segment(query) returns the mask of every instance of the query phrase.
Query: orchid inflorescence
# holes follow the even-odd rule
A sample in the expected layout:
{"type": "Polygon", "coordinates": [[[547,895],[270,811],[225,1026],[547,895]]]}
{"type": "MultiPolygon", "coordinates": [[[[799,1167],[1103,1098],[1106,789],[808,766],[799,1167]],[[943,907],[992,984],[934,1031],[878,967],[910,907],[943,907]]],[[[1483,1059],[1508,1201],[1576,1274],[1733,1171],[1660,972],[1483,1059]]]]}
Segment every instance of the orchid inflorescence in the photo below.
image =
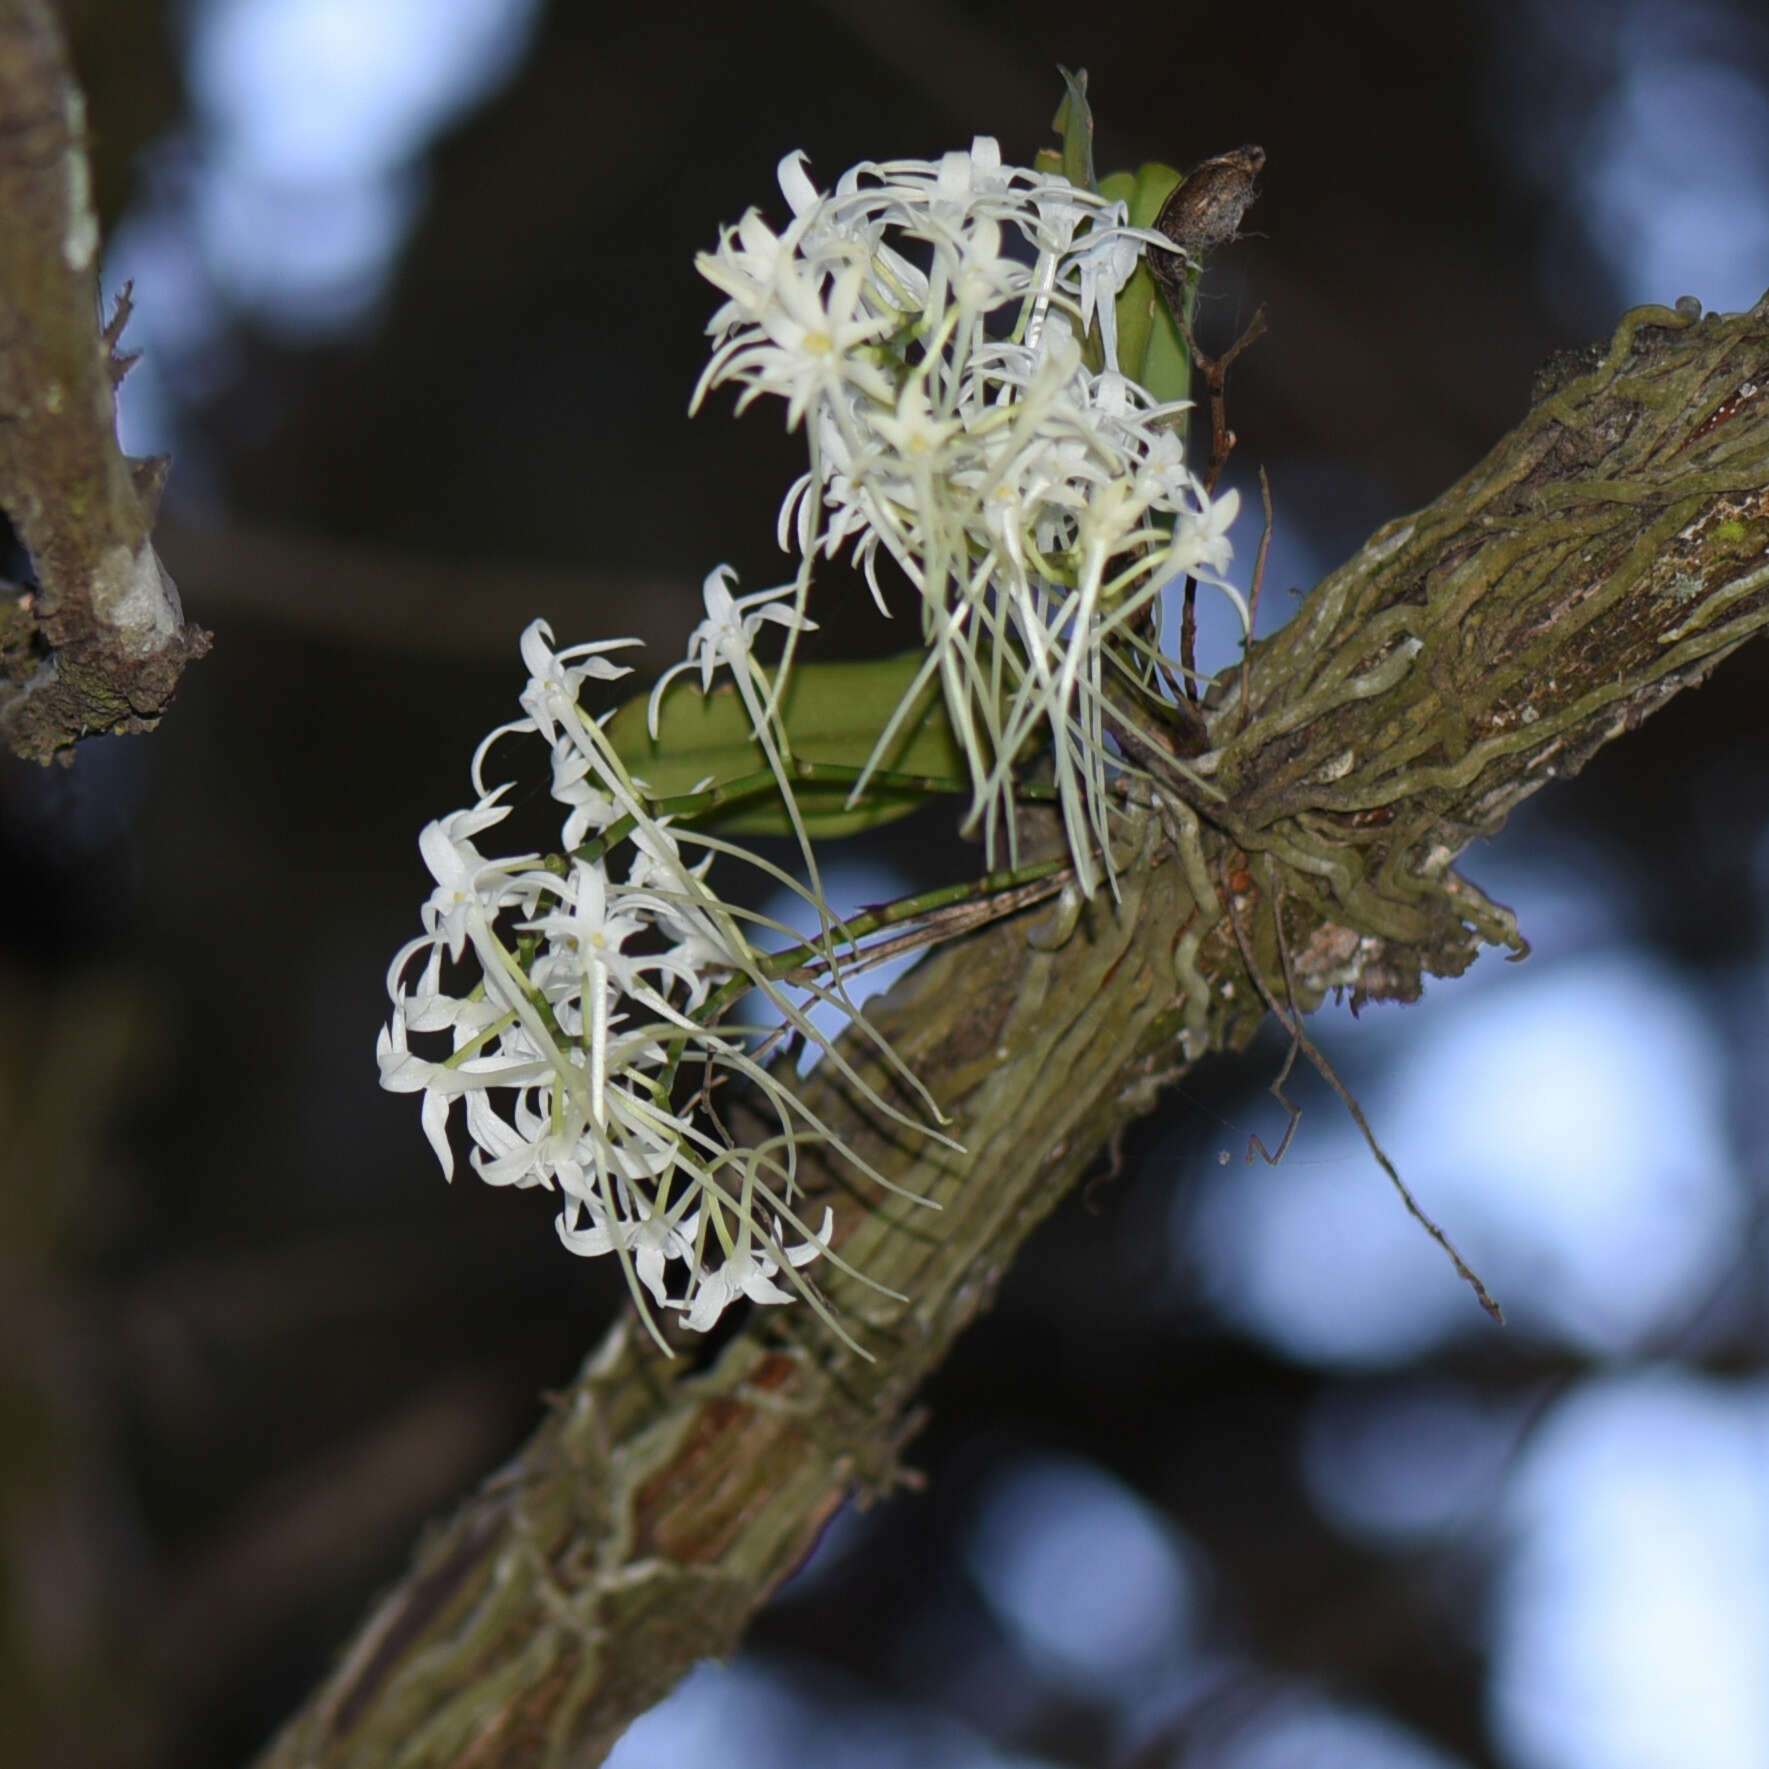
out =
{"type": "MultiPolygon", "coordinates": [[[[538,620],[523,635],[525,717],[490,733],[472,763],[477,804],[425,826],[418,845],[436,885],[422,911],[423,932],[397,952],[387,975],[394,1012],[377,1045],[383,1087],[422,1094],[422,1124],[446,1176],[455,1169],[447,1128],[454,1103],[463,1102],[472,1169],[489,1184],[557,1188],[563,1199],[556,1226],[564,1246],[582,1255],[616,1253],[648,1324],[653,1303],[705,1331],[738,1296],[769,1303],[791,1299],[775,1280],[830,1252],[830,1214],[813,1230],[795,1202],[797,1153],[807,1143],[831,1140],[826,1127],[762,1060],[773,1031],[722,1022],[721,1012],[750,987],[869,1094],[743,931],[763,918],[727,905],[705,880],[714,853],[744,850],[670,825],[628,773],[603,728],[579,706],[580,684],[628,674],[605,655],[627,639],[553,650],[550,629],[538,620]],[[483,856],[474,840],[507,817],[506,786],[486,789],[483,766],[494,743],[520,733],[541,736],[551,748],[551,798],[564,808],[559,855],[483,856]],[[692,1109],[731,1079],[745,1083],[775,1120],[776,1134],[741,1146],[692,1109]],[[427,1058],[412,1039],[441,1037],[447,1053],[427,1058]],[[687,1274],[672,1290],[667,1268],[675,1261],[687,1274]],[[463,993],[449,987],[455,972],[467,977],[463,993]]],[[[846,1002],[838,984],[801,984],[815,998],[846,1002]]],[[[777,867],[745,854],[757,867],[790,884],[777,867]]],[[[890,1183],[844,1150],[869,1178],[890,1183]]]]}
{"type": "Polygon", "coordinates": [[[709,325],[713,353],[693,399],[733,382],[742,406],[773,393],[808,439],[809,467],[783,501],[778,532],[801,566],[788,584],[739,598],[724,566],[705,580],[706,619],[650,700],[652,731],[670,677],[728,671],[799,843],[808,883],[674,815],[633,772],[581,691],[629,673],[608,655],[634,640],[556,648],[544,622],[523,634],[523,717],[490,733],[472,762],[475,804],[425,827],[419,848],[436,886],[387,976],[394,1011],[377,1047],[384,1087],[422,1094],[422,1125],[446,1175],[454,1173],[450,1122],[460,1102],[473,1170],[490,1184],[557,1189],[559,1238],[577,1254],[614,1253],[652,1332],[662,1310],[703,1331],[734,1301],[784,1302],[794,1289],[830,1318],[804,1267],[834,1254],[830,1212],[810,1221],[798,1173],[800,1151],[814,1143],[887,1186],[786,1083],[770,1056],[782,1033],[809,1041],[881,1112],[937,1137],[934,1102],[860,1019],[842,980],[859,949],[822,896],[809,834],[794,802],[792,746],[781,708],[818,561],[848,550],[884,608],[881,566],[891,562],[919,600],[926,659],[854,787],[856,800],[936,678],[987,846],[1014,849],[1014,770],[1035,750],[1048,754],[1077,889],[1089,895],[1111,877],[1112,783],[1134,770],[1106,734],[1124,727],[1111,672],[1149,665],[1160,589],[1180,572],[1220,583],[1236,497],[1211,500],[1185,466],[1174,414],[1117,369],[1114,301],[1155,237],[1126,225],[1124,207],[1053,175],[1002,165],[994,142],[980,137],[967,153],[857,167],[819,194],[795,153],[779,169],[792,220],[777,234],[752,210],[697,264],[727,299],[709,325]],[[488,752],[512,737],[538,738],[549,748],[558,850],[491,858],[477,844],[509,816],[508,785],[485,785],[488,752]],[[715,855],[737,855],[806,899],[819,921],[813,963],[793,972],[751,936],[795,944],[786,929],[724,901],[707,879],[715,855]],[[807,1015],[805,1001],[835,1002],[925,1108],[925,1122],[882,1100],[807,1015]],[[763,1117],[763,1134],[732,1137],[718,1109],[727,1090],[763,1117]],[[736,1003],[757,991],[773,1011],[771,1027],[734,1022],[736,1003]],[[779,628],[786,656],[770,669],[752,651],[766,629],[779,628]]]}
{"type": "MultiPolygon", "coordinates": [[[[1049,173],[1002,165],[995,141],[981,138],[938,162],[861,164],[820,195],[796,153],[781,161],[778,179],[794,218],[778,235],[752,209],[697,266],[728,298],[709,324],[714,350],[694,395],[735,382],[740,410],[763,392],[785,399],[788,428],[805,428],[810,464],[780,507],[779,542],[799,552],[801,604],[815,559],[849,549],[884,609],[880,554],[895,562],[919,599],[927,662],[904,707],[935,672],[970,771],[972,823],[981,823],[992,864],[999,839],[1014,845],[1013,769],[1036,738],[1048,744],[1070,852],[1084,894],[1111,872],[1108,777],[1122,761],[1106,741],[1111,652],[1134,653],[1163,586],[1184,573],[1218,584],[1247,619],[1241,597],[1223,581],[1238,494],[1211,500],[1186,466],[1175,420],[1183,405],[1162,405],[1118,369],[1115,299],[1158,236],[1126,226],[1125,207],[1049,173]],[[1099,366],[1089,367],[1082,340],[1091,329],[1099,366]]],[[[897,735],[894,725],[879,733],[875,763],[897,735]]]]}

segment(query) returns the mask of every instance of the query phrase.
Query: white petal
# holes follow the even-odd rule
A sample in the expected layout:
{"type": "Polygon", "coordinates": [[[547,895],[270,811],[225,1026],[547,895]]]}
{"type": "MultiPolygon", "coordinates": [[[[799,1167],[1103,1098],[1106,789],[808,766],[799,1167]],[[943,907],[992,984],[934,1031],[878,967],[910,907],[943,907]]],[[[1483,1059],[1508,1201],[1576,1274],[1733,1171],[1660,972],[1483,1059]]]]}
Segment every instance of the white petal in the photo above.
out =
{"type": "Polygon", "coordinates": [[[442,1168],[445,1179],[452,1181],[454,1169],[454,1159],[447,1132],[449,1100],[439,1092],[427,1091],[424,1096],[421,1111],[421,1120],[424,1133],[442,1168]]]}

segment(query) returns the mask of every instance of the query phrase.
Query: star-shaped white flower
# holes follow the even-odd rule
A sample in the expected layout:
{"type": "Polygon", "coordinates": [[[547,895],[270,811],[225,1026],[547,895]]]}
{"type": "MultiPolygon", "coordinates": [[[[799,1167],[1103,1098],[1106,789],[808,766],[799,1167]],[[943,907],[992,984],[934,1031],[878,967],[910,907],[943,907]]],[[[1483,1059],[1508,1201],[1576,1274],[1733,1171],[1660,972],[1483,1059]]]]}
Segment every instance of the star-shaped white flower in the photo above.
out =
{"type": "MultiPolygon", "coordinates": [[[[690,1298],[676,1306],[684,1310],[685,1324],[693,1331],[708,1332],[729,1305],[741,1298],[763,1304],[776,1305],[791,1302],[794,1296],[771,1281],[781,1269],[780,1261],[751,1242],[732,1251],[717,1269],[702,1274],[690,1298]]],[[[779,1249],[790,1267],[802,1268],[826,1251],[833,1224],[833,1213],[826,1209],[819,1234],[792,1248],[779,1249]]]]}
{"type": "Polygon", "coordinates": [[[488,863],[470,839],[507,818],[510,808],[497,802],[506,788],[499,789],[470,810],[462,810],[426,825],[419,835],[419,851],[436,884],[421,912],[426,930],[458,960],[475,916],[484,917],[489,903],[494,908],[502,897],[496,882],[509,870],[506,862],[488,863]]]}
{"type": "Polygon", "coordinates": [[[731,668],[743,688],[751,678],[751,648],[758,631],[770,622],[790,632],[815,630],[816,624],[783,600],[797,595],[792,583],[739,598],[730,593],[737,576],[731,567],[720,564],[703,581],[703,602],[707,614],[690,635],[686,658],[663,673],[655,684],[647,707],[651,736],[657,737],[660,703],[670,681],[686,671],[699,671],[702,693],[710,692],[714,676],[721,667],[731,668]]]}

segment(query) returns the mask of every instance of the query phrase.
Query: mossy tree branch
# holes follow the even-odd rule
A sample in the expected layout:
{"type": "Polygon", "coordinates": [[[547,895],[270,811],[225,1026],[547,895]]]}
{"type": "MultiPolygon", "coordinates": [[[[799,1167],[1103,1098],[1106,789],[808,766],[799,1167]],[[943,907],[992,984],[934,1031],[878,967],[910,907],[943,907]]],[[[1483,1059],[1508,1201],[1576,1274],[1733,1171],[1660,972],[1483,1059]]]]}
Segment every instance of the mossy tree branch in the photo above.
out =
{"type": "Polygon", "coordinates": [[[125,298],[108,327],[98,326],[98,223],[91,204],[83,100],[70,71],[61,32],[47,0],[0,0],[0,409],[0,506],[28,562],[22,582],[0,582],[0,735],[20,755],[45,762],[87,734],[139,732],[156,724],[187,661],[208,649],[208,635],[184,622],[175,586],[156,556],[150,537],[167,462],[125,458],[116,441],[114,388],[129,364],[112,353],[128,310],[125,298]]]}
{"type": "Polygon", "coordinates": [[[1583,763],[1769,622],[1769,304],[1726,319],[1650,307],[1627,315],[1609,348],[1551,371],[1520,426],[1430,508],[1381,530],[1251,658],[1244,723],[1239,669],[1210,696],[1211,750],[1201,764],[1221,800],[1166,782],[1136,819],[1120,904],[1094,903],[1060,944],[1048,910],[932,954],[870,1013],[934,1093],[968,1150],[962,1158],[883,1125],[823,1072],[807,1082],[813,1105],[887,1177],[942,1204],[938,1214],[858,1192],[827,1170],[812,1177],[834,1203],[846,1258],[910,1300],[899,1304],[834,1275],[830,1298],[877,1358],[860,1360],[802,1308],[759,1313],[698,1373],[623,1324],[613,1330],[522,1452],[421,1545],[409,1575],[379,1603],[335,1670],[263,1758],[264,1769],[591,1764],[700,1657],[730,1653],[754,1610],[798,1563],[844,1496],[889,1490],[916,1389],[990,1297],[1024,1238],[1121,1129],[1205,1051],[1245,1043],[1265,1012],[1228,917],[1229,898],[1261,971],[1282,1000],[1273,894],[1304,1008],[1340,986],[1372,999],[1416,997],[1423,975],[1459,973],[1485,942],[1523,947],[1511,917],[1450,870],[1454,857],[1527,795],[1583,763]]]}

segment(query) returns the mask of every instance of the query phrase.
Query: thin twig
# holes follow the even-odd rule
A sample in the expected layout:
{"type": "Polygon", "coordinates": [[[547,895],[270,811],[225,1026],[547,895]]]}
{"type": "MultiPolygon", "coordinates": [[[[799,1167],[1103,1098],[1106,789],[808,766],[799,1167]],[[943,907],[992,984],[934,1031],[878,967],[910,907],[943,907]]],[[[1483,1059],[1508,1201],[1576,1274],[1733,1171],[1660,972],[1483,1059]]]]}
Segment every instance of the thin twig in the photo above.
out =
{"type": "Polygon", "coordinates": [[[1242,659],[1239,729],[1244,730],[1249,719],[1250,695],[1251,647],[1255,635],[1258,607],[1274,520],[1268,475],[1263,463],[1259,469],[1264,522],[1251,583],[1248,612],[1248,628],[1242,659]]]}
{"type": "Polygon", "coordinates": [[[1175,315],[1194,365],[1202,372],[1209,392],[1212,435],[1212,448],[1204,479],[1205,491],[1212,495],[1237,440],[1226,419],[1226,380],[1229,369],[1242,353],[1268,329],[1268,314],[1263,304],[1237,339],[1218,357],[1211,357],[1202,351],[1196,342],[1194,328],[1182,315],[1175,315]]]}
{"type": "Polygon", "coordinates": [[[1199,698],[1200,692],[1196,668],[1196,599],[1197,581],[1195,575],[1188,573],[1184,582],[1180,639],[1180,653],[1181,675],[1185,694],[1194,704],[1199,698]]]}
{"type": "MultiPolygon", "coordinates": [[[[1193,366],[1201,372],[1210,395],[1211,450],[1203,482],[1206,495],[1211,497],[1236,443],[1235,433],[1228,427],[1226,412],[1226,376],[1233,363],[1268,327],[1267,311],[1262,304],[1242,333],[1220,357],[1211,357],[1199,347],[1191,321],[1178,306],[1173,307],[1173,317],[1182,334],[1193,366]]],[[[1188,573],[1183,590],[1180,647],[1180,660],[1187,693],[1195,702],[1199,696],[1196,666],[1196,576],[1188,573]]]]}

